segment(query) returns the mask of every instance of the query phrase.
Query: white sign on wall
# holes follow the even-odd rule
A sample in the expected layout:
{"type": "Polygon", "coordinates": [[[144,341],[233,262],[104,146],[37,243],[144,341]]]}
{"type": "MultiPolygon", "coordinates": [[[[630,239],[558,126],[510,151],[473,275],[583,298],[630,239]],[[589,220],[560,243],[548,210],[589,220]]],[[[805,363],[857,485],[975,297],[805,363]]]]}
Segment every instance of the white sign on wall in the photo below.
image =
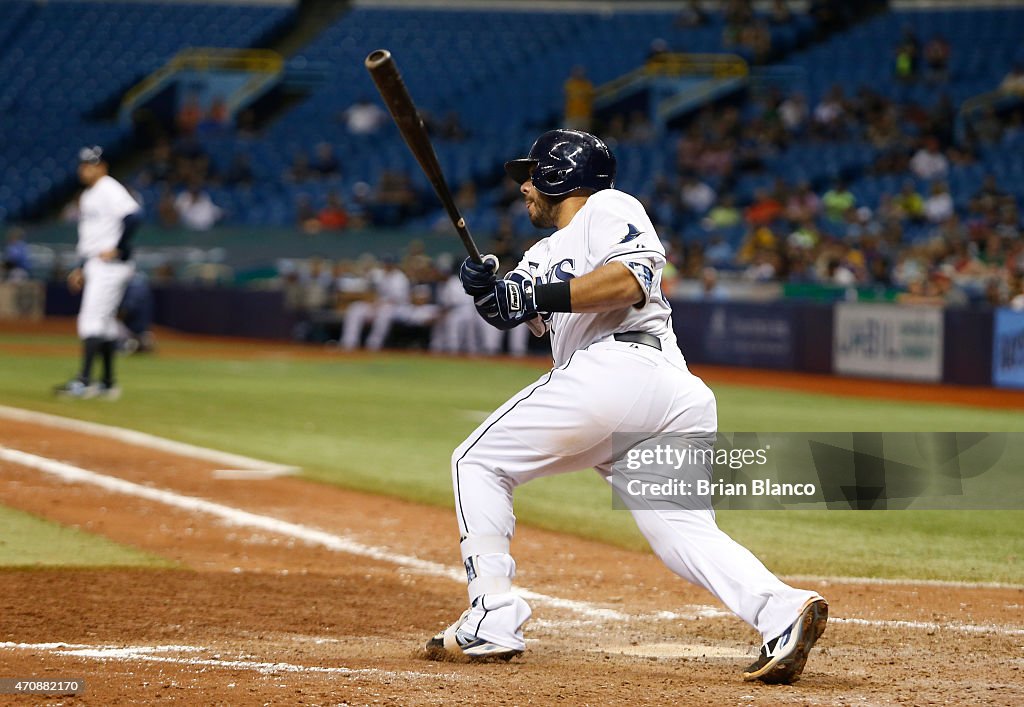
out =
{"type": "Polygon", "coordinates": [[[927,381],[941,381],[943,358],[943,309],[935,307],[871,304],[839,303],[835,310],[833,353],[833,366],[835,373],[927,381]]]}

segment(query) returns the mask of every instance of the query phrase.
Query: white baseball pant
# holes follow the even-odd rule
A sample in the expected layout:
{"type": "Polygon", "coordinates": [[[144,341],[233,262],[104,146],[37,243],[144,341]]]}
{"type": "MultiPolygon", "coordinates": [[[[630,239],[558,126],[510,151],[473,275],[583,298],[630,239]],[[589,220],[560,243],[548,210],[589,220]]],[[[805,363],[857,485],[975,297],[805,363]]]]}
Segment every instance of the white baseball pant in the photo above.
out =
{"type": "Polygon", "coordinates": [[[436,319],[440,310],[437,305],[429,304],[416,305],[408,304],[399,305],[386,303],[353,302],[345,312],[342,339],[342,347],[347,350],[353,350],[358,347],[364,325],[368,320],[372,321],[371,330],[366,342],[366,348],[373,351],[381,349],[392,327],[395,322],[425,327],[436,319]]]}
{"type": "Polygon", "coordinates": [[[80,339],[98,338],[105,340],[117,340],[119,333],[119,325],[117,319],[117,313],[125,291],[135,271],[134,264],[130,262],[113,261],[107,262],[98,257],[94,257],[87,260],[83,268],[84,285],[79,313],[77,319],[77,331],[80,339]]]}
{"type": "MultiPolygon", "coordinates": [[[[717,428],[716,398],[703,381],[653,347],[607,340],[575,352],[568,362],[519,392],[482,423],[452,455],[452,472],[463,559],[470,579],[468,590],[472,609],[463,627],[476,636],[508,648],[525,649],[521,626],[531,614],[528,604],[510,588],[516,565],[508,549],[515,523],[512,500],[515,487],[534,478],[593,467],[609,481],[613,462],[611,435],[631,435],[645,439],[667,433],[713,436],[717,428]]],[[[793,588],[780,581],[753,555],[717,527],[713,510],[632,510],[637,525],[661,560],[677,575],[708,590],[768,640],[782,633],[797,617],[802,606],[815,593],[793,588]]]]}

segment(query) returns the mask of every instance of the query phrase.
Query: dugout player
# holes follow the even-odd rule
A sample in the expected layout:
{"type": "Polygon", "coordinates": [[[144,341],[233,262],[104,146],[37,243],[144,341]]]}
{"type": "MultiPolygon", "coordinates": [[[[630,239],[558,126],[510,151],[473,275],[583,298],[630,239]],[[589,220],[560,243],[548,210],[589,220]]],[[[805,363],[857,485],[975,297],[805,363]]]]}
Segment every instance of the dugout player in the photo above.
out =
{"type": "Polygon", "coordinates": [[[108,165],[99,146],[83,147],[79,153],[78,176],[85,188],[80,196],[77,253],[82,263],[68,275],[68,285],[72,292],[82,291],[82,299],[77,320],[77,333],[82,342],[82,361],[79,376],[54,389],[58,395],[77,398],[101,397],[114,400],[121,394],[114,377],[114,356],[120,329],[116,317],[126,288],[134,273],[134,265],[131,259],[131,240],[141,220],[141,208],[125,187],[108,174],[108,165]],[[97,385],[92,382],[93,361],[98,355],[102,361],[102,378],[97,385]]]}
{"type": "MultiPolygon", "coordinates": [[[[644,443],[664,434],[713,443],[717,428],[716,400],[709,388],[688,370],[673,333],[670,308],[659,288],[666,252],[641,204],[634,197],[614,189],[615,160],[604,142],[586,132],[558,129],[541,135],[526,158],[508,161],[505,171],[519,183],[533,225],[558,230],[529,249],[517,267],[503,279],[496,279],[492,255],[478,265],[467,258],[460,275],[481,316],[500,330],[515,327],[541,314],[551,338],[554,368],[513,397],[482,423],[452,454],[452,473],[462,558],[467,572],[470,607],[454,624],[428,641],[427,654],[440,658],[452,654],[472,660],[509,659],[525,650],[522,626],[532,614],[529,605],[511,588],[516,566],[509,549],[514,526],[512,498],[515,487],[536,477],[593,467],[614,486],[624,451],[614,451],[616,437],[644,443]]],[[[760,657],[743,672],[743,679],[789,684],[799,678],[810,649],[825,628],[828,604],[815,592],[793,588],[778,580],[756,557],[717,528],[713,508],[652,508],[653,504],[632,511],[638,526],[662,561],[676,574],[705,588],[763,636],[760,657]]]]}

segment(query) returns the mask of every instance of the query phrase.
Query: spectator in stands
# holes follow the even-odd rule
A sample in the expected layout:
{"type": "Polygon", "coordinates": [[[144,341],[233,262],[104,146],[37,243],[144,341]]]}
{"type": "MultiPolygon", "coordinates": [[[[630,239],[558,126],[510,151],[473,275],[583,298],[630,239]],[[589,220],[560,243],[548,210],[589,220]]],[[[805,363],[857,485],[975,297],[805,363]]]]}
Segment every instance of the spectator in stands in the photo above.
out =
{"type": "Polygon", "coordinates": [[[844,136],[846,130],[847,108],[843,88],[835,84],[815,108],[813,117],[815,134],[826,139],[838,139],[844,136]]]}
{"type": "Polygon", "coordinates": [[[336,192],[332,191],[327,195],[326,204],[317,215],[317,219],[320,225],[324,230],[333,231],[339,231],[344,229],[348,224],[348,215],[344,208],[340,198],[336,192]]]}
{"type": "Polygon", "coordinates": [[[587,131],[591,130],[591,124],[593,117],[593,104],[595,93],[595,88],[591,80],[587,77],[585,67],[581,65],[575,65],[563,85],[564,101],[564,116],[566,128],[587,131]]]}
{"type": "Polygon", "coordinates": [[[320,142],[315,149],[315,155],[310,165],[314,173],[319,177],[326,178],[337,176],[341,174],[341,165],[335,154],[334,149],[332,144],[327,142],[320,142]]]}
{"type": "Polygon", "coordinates": [[[715,204],[716,193],[709,185],[701,181],[693,173],[683,176],[680,192],[680,198],[683,205],[691,212],[697,215],[703,215],[715,204]]]}
{"type": "Polygon", "coordinates": [[[770,60],[772,44],[770,27],[767,22],[759,19],[742,28],[739,35],[738,44],[752,60],[756,64],[763,64],[770,60]]]}
{"type": "Polygon", "coordinates": [[[15,227],[10,227],[7,232],[6,243],[0,263],[0,281],[6,280],[20,280],[28,277],[31,269],[28,247],[25,238],[25,233],[23,229],[15,227]]]}
{"type": "Polygon", "coordinates": [[[681,174],[698,170],[700,156],[703,150],[704,144],[699,125],[692,123],[676,144],[676,170],[681,174]]]}
{"type": "Polygon", "coordinates": [[[668,59],[670,58],[671,54],[668,42],[662,38],[655,38],[650,42],[648,53],[645,59],[645,66],[652,69],[656,69],[663,66],[668,59]]]}
{"type": "Polygon", "coordinates": [[[723,12],[725,23],[722,38],[722,44],[726,47],[732,47],[740,44],[740,36],[744,29],[752,24],[757,19],[750,0],[729,0],[725,3],[723,12]]]}
{"type": "Polygon", "coordinates": [[[805,180],[799,184],[786,201],[785,206],[785,215],[788,220],[798,223],[816,218],[821,211],[821,200],[813,191],[809,182],[805,180]]]}
{"type": "Polygon", "coordinates": [[[209,231],[223,215],[223,210],[214,203],[208,192],[204,190],[199,182],[192,182],[187,190],[178,195],[175,201],[175,208],[179,221],[185,228],[195,231],[209,231]]]}
{"type": "Polygon", "coordinates": [[[175,124],[179,135],[184,136],[190,136],[194,134],[204,115],[200,102],[199,95],[195,92],[190,92],[183,98],[175,119],[175,124]]]}
{"type": "Polygon", "coordinates": [[[954,202],[946,184],[940,181],[935,181],[931,187],[931,193],[928,198],[924,203],[924,214],[927,220],[931,223],[936,224],[944,222],[952,216],[954,212],[954,202]]]}
{"type": "Polygon", "coordinates": [[[1003,125],[993,105],[987,105],[982,109],[980,117],[973,118],[968,122],[970,135],[981,145],[987,146],[996,144],[1001,140],[1003,132],[1003,125]]]}
{"type": "Polygon", "coordinates": [[[973,195],[972,199],[990,198],[998,201],[1007,196],[1006,192],[1001,189],[998,185],[995,175],[991,174],[987,174],[984,178],[981,186],[977,192],[973,195]]]}
{"type": "Polygon", "coordinates": [[[747,223],[754,227],[766,227],[783,214],[783,205],[775,195],[767,189],[762,188],[755,191],[754,202],[747,208],[745,216],[747,223]]]}
{"type": "Polygon", "coordinates": [[[716,234],[711,239],[707,247],[704,252],[704,259],[707,264],[713,266],[720,267],[729,265],[735,256],[735,250],[722,235],[716,234]]]}
{"type": "Polygon", "coordinates": [[[387,117],[383,109],[367,97],[361,97],[340,115],[349,133],[356,136],[366,136],[376,134],[381,128],[385,122],[387,117]]]}
{"type": "Polygon", "coordinates": [[[138,187],[144,187],[156,184],[165,184],[173,181],[176,176],[175,160],[171,142],[165,137],[161,137],[156,141],[148,161],[141,171],[136,181],[138,187]]]}
{"type": "Polygon", "coordinates": [[[742,214],[736,206],[735,196],[730,193],[722,196],[718,203],[713,206],[704,221],[705,227],[709,230],[715,230],[731,228],[739,224],[742,219],[742,214]]]}
{"type": "Polygon", "coordinates": [[[896,49],[895,72],[897,79],[907,82],[917,79],[921,52],[920,43],[912,27],[908,25],[904,29],[901,39],[896,49]]]}
{"type": "Polygon", "coordinates": [[[950,45],[940,33],[931,37],[925,46],[924,51],[925,76],[926,82],[934,84],[947,82],[949,78],[949,67],[951,52],[950,45]]]}
{"type": "Polygon", "coordinates": [[[720,284],[718,276],[718,271],[713,267],[706,267],[701,270],[701,291],[700,295],[701,299],[712,301],[722,301],[728,298],[726,291],[720,284]]]}
{"type": "Polygon", "coordinates": [[[631,113],[627,125],[626,133],[623,139],[625,143],[642,145],[652,143],[656,137],[655,128],[644,111],[636,110],[631,113]]]}
{"type": "Polygon", "coordinates": [[[911,158],[909,166],[911,170],[918,178],[929,181],[946,178],[949,171],[949,160],[940,152],[938,141],[933,137],[927,137],[920,149],[911,158]]]}
{"type": "Polygon", "coordinates": [[[1019,63],[1015,63],[1008,74],[1004,77],[999,86],[1000,92],[1016,95],[1024,95],[1024,64],[1019,63]]]}
{"type": "Polygon", "coordinates": [[[307,194],[297,194],[295,201],[295,211],[296,225],[301,231],[311,234],[319,232],[320,226],[318,216],[313,206],[311,197],[307,194]]]}
{"type": "Polygon", "coordinates": [[[786,1],[787,0],[773,0],[769,16],[770,21],[773,25],[782,26],[792,22],[792,13],[786,1]]]}
{"type": "Polygon", "coordinates": [[[847,211],[856,206],[856,196],[849,190],[845,181],[841,179],[822,196],[822,204],[826,218],[833,223],[842,223],[845,219],[847,211]]]}
{"type": "Polygon", "coordinates": [[[923,197],[917,192],[916,185],[913,179],[906,179],[903,183],[900,193],[891,200],[895,210],[893,216],[918,222],[925,220],[925,203],[923,197]]]}
{"type": "Polygon", "coordinates": [[[157,204],[157,218],[160,225],[165,228],[172,228],[178,225],[178,216],[175,203],[175,196],[170,186],[165,183],[160,186],[157,204]]]}
{"type": "Polygon", "coordinates": [[[300,184],[310,180],[313,174],[309,164],[309,159],[304,151],[299,150],[293,156],[292,164],[285,172],[282,176],[283,181],[300,184]]]}
{"type": "Polygon", "coordinates": [[[677,16],[674,23],[677,28],[691,28],[705,26],[710,22],[710,14],[703,8],[701,0],[688,0],[687,5],[677,16]]]}
{"type": "Polygon", "coordinates": [[[786,131],[792,135],[802,135],[806,127],[809,115],[809,110],[806,99],[802,93],[793,93],[784,99],[779,106],[778,111],[781,122],[786,131]]]}
{"type": "Polygon", "coordinates": [[[388,226],[396,226],[413,213],[418,202],[418,197],[407,174],[390,170],[386,170],[381,173],[370,207],[372,214],[372,221],[375,225],[388,226]]]}
{"type": "Polygon", "coordinates": [[[732,176],[735,164],[736,141],[731,138],[707,143],[700,155],[697,162],[698,171],[712,177],[728,178],[732,176]]]}
{"type": "Polygon", "coordinates": [[[209,109],[205,113],[196,127],[196,132],[201,135],[206,136],[215,135],[222,132],[228,127],[229,117],[227,105],[223,97],[217,96],[212,99],[209,109]]]}

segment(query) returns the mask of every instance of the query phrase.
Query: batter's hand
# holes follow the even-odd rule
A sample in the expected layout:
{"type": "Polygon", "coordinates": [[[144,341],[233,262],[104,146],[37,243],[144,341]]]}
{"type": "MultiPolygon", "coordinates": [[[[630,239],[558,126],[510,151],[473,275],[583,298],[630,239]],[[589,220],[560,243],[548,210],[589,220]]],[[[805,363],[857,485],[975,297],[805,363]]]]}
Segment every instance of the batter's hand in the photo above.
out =
{"type": "Polygon", "coordinates": [[[114,248],[109,250],[105,251],[100,254],[101,259],[106,262],[111,262],[120,259],[120,251],[116,248],[114,248]]]}
{"type": "Polygon", "coordinates": [[[76,294],[81,291],[84,285],[84,275],[81,268],[76,268],[70,272],[67,277],[67,281],[68,287],[72,294],[76,294]]]}
{"type": "Polygon", "coordinates": [[[498,263],[497,257],[493,255],[484,255],[481,263],[477,263],[470,258],[466,258],[460,269],[459,277],[465,292],[476,299],[493,291],[496,280],[495,274],[498,263]]]}
{"type": "Polygon", "coordinates": [[[516,324],[533,319],[538,314],[534,297],[534,282],[529,279],[522,279],[521,281],[501,280],[495,284],[494,295],[498,318],[510,324],[516,324]]]}

